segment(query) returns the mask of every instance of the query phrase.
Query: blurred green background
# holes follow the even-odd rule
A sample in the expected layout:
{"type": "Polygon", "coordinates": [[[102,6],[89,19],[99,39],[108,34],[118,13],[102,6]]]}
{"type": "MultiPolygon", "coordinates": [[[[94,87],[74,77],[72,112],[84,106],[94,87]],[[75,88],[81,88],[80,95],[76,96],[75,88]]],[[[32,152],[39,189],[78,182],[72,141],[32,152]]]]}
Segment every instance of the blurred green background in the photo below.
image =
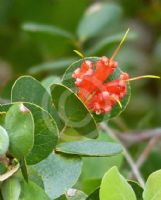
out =
{"type": "MultiPolygon", "coordinates": [[[[131,77],[146,74],[153,74],[161,76],[161,0],[137,0],[133,1],[125,0],[105,1],[97,0],[26,0],[0,0],[0,97],[0,103],[7,102],[10,97],[10,92],[12,84],[19,75],[29,74],[42,81],[45,87],[49,86],[55,78],[59,79],[65,70],[71,63],[80,58],[72,52],[75,49],[79,50],[86,56],[101,56],[105,55],[110,57],[127,29],[130,28],[130,32],[126,41],[116,58],[121,69],[128,72],[131,77]]],[[[138,131],[144,129],[152,129],[161,126],[161,80],[145,79],[141,81],[132,82],[132,95],[131,100],[125,112],[120,116],[110,122],[110,126],[123,134],[130,131],[138,131]]],[[[85,160],[84,170],[78,187],[83,187],[86,192],[90,192],[93,188],[97,186],[102,176],[106,169],[114,164],[122,167],[122,171],[126,173],[127,167],[120,157],[111,159],[100,159],[100,166],[97,159],[91,161],[85,160]],[[91,169],[95,171],[95,176],[91,173],[91,169]]],[[[145,178],[154,170],[161,168],[161,152],[160,143],[158,142],[141,169],[145,178]]],[[[146,145],[146,142],[132,145],[129,150],[136,159],[146,145]]]]}

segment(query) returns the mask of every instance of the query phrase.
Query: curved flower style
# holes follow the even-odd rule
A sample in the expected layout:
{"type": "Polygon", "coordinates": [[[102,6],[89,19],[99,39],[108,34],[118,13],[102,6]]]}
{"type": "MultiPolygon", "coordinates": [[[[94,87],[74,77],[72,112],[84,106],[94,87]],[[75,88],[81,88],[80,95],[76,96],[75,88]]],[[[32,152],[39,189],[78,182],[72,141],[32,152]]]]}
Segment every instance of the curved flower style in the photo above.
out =
{"type": "Polygon", "coordinates": [[[106,81],[110,74],[114,72],[118,65],[118,63],[104,56],[103,56],[95,63],[91,61],[87,60],[84,59],[80,67],[77,68],[74,72],[72,76],[75,80],[75,84],[78,89],[78,95],[81,99],[91,111],[96,113],[97,114],[103,114],[109,112],[115,104],[120,103],[120,100],[126,95],[127,91],[127,82],[129,78],[128,74],[124,72],[121,72],[120,75],[117,80],[113,80],[109,82],[106,82],[106,81]]]}

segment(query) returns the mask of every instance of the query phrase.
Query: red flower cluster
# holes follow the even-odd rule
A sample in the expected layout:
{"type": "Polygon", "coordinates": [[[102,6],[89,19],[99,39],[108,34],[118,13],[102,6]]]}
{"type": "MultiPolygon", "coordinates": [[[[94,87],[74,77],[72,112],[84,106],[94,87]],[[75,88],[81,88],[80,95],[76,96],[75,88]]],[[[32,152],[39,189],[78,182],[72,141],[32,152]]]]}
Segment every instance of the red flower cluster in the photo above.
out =
{"type": "Polygon", "coordinates": [[[79,68],[77,68],[74,72],[72,76],[75,80],[75,84],[78,89],[78,95],[81,99],[92,112],[96,112],[96,114],[106,113],[110,111],[115,104],[117,103],[126,95],[127,91],[127,81],[129,77],[127,73],[121,72],[119,78],[106,83],[105,81],[106,81],[110,74],[112,74],[117,67],[118,63],[104,56],[94,63],[94,62],[88,60],[84,60],[79,68]]]}

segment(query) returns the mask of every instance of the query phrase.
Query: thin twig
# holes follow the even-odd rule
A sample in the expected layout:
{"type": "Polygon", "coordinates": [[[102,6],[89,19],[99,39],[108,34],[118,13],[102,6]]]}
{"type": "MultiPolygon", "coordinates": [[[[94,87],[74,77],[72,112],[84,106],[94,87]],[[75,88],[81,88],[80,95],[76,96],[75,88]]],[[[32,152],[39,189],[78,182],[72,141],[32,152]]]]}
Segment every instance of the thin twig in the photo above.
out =
{"type": "Polygon", "coordinates": [[[106,124],[107,123],[101,123],[100,126],[103,130],[107,132],[107,134],[108,134],[114,139],[121,144],[122,144],[124,151],[124,155],[128,163],[131,168],[133,173],[135,176],[135,177],[141,186],[144,188],[145,182],[144,184],[144,180],[141,174],[140,173],[140,172],[132,158],[128,151],[124,145],[117,136],[106,124]]]}
{"type": "MultiPolygon", "coordinates": [[[[144,150],[143,151],[140,155],[140,156],[136,162],[136,165],[139,170],[144,163],[148,157],[154,146],[158,141],[158,140],[160,137],[160,135],[157,135],[152,138],[151,139],[144,150]]],[[[132,171],[129,175],[129,178],[132,178],[133,174],[133,173],[132,171]]]]}
{"type": "Polygon", "coordinates": [[[150,140],[148,144],[144,150],[141,154],[139,158],[136,163],[136,164],[138,167],[139,169],[145,161],[149,155],[155,144],[157,143],[160,136],[156,136],[154,137],[150,140]]]}
{"type": "Polygon", "coordinates": [[[128,132],[121,134],[117,134],[117,138],[118,138],[125,144],[127,145],[125,146],[130,146],[134,144],[142,142],[150,139],[154,137],[155,136],[161,136],[161,129],[160,127],[158,128],[148,130],[144,130],[132,132],[128,132]]]}

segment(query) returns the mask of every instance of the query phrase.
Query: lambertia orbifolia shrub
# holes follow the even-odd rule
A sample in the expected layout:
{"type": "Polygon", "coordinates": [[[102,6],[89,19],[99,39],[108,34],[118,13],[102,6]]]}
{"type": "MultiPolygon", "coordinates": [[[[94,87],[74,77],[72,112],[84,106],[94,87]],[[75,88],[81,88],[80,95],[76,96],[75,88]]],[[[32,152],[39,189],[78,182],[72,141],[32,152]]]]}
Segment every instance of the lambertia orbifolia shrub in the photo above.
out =
{"type": "Polygon", "coordinates": [[[18,78],[12,86],[11,97],[11,103],[0,105],[0,186],[1,190],[0,195],[0,199],[7,200],[28,200],[32,199],[39,200],[47,200],[52,199],[63,200],[134,200],[138,199],[151,200],[157,200],[161,199],[161,193],[159,192],[161,187],[161,182],[159,178],[161,175],[160,171],[153,173],[148,179],[144,190],[138,183],[125,179],[119,172],[117,167],[113,167],[105,174],[99,187],[89,195],[84,192],[79,190],[79,186],[75,185],[80,177],[84,158],[90,157],[89,159],[101,157],[114,157],[123,152],[122,146],[112,139],[104,140],[100,139],[101,132],[98,124],[103,121],[107,122],[110,119],[120,114],[126,107],[130,98],[130,81],[137,80],[143,78],[160,78],[156,76],[148,75],[131,78],[128,74],[120,69],[115,58],[128,33],[128,30],[124,36],[119,45],[110,58],[105,56],[101,57],[85,57],[80,52],[76,51],[82,58],[69,66],[62,79],[51,85],[50,90],[46,89],[41,82],[30,76],[22,76],[18,78]]]}

